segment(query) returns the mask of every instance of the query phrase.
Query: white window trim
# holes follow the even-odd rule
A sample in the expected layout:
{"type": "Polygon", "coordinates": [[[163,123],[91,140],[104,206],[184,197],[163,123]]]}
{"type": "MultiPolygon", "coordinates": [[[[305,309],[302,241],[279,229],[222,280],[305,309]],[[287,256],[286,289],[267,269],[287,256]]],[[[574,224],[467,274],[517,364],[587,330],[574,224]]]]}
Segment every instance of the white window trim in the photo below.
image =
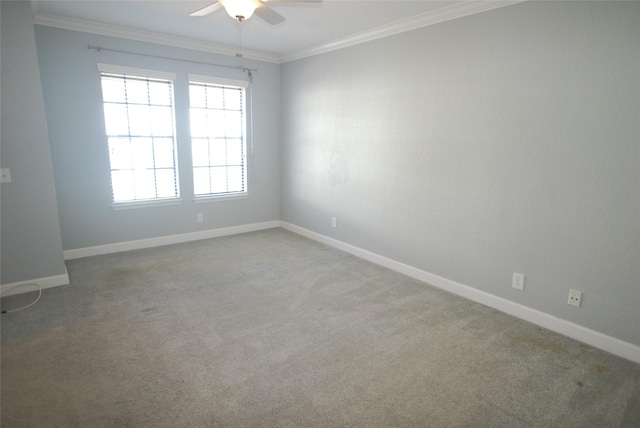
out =
{"type": "Polygon", "coordinates": [[[247,199],[249,195],[248,192],[239,192],[235,193],[214,195],[208,195],[204,196],[194,197],[193,198],[194,203],[198,204],[224,201],[244,199],[247,199]]]}
{"type": "MultiPolygon", "coordinates": [[[[173,86],[175,84],[177,73],[131,67],[111,64],[97,63],[97,68],[101,75],[104,73],[108,74],[123,75],[126,77],[155,79],[171,81],[173,86]]],[[[116,211],[160,206],[177,205],[182,203],[182,199],[180,195],[179,175],[178,168],[178,158],[174,157],[176,164],[174,168],[176,176],[176,187],[178,191],[178,195],[174,197],[149,199],[128,201],[112,201],[112,209],[116,211]]],[[[177,144],[176,126],[175,121],[173,125],[174,133],[174,145],[177,144]]],[[[173,107],[174,122],[176,113],[175,108],[175,94],[174,92],[173,107]]]]}
{"type": "Polygon", "coordinates": [[[132,201],[116,202],[112,203],[112,209],[116,211],[133,209],[154,207],[159,206],[178,205],[182,203],[182,198],[169,198],[150,200],[142,200],[132,201]]]}
{"type": "Polygon", "coordinates": [[[97,67],[100,72],[116,74],[128,76],[159,79],[170,80],[175,82],[177,74],[170,72],[137,68],[124,66],[100,63],[97,63],[97,67]]]}
{"type": "Polygon", "coordinates": [[[249,81],[232,79],[222,78],[210,76],[194,74],[188,74],[188,79],[190,83],[202,83],[215,85],[230,86],[241,87],[245,89],[249,87],[249,81]]]}
{"type": "MultiPolygon", "coordinates": [[[[194,203],[198,204],[223,201],[243,199],[248,198],[248,165],[249,161],[247,149],[248,149],[250,131],[248,128],[246,120],[251,113],[249,110],[250,107],[247,101],[247,94],[251,83],[247,80],[232,79],[188,73],[188,81],[189,85],[194,84],[199,84],[216,85],[228,87],[236,87],[244,89],[243,123],[244,131],[244,155],[243,160],[245,171],[245,182],[244,191],[238,192],[214,194],[196,195],[193,198],[194,203]]],[[[193,170],[193,163],[191,167],[193,170]]]]}

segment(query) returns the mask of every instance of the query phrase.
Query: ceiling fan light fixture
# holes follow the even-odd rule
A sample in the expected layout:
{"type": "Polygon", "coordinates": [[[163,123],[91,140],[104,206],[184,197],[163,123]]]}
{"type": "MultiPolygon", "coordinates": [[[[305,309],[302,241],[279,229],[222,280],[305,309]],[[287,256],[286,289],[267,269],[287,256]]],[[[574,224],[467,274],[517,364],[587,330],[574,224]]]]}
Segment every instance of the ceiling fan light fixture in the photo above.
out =
{"type": "Polygon", "coordinates": [[[251,17],[255,10],[259,5],[257,4],[257,0],[220,0],[226,11],[231,17],[240,21],[251,17]]]}

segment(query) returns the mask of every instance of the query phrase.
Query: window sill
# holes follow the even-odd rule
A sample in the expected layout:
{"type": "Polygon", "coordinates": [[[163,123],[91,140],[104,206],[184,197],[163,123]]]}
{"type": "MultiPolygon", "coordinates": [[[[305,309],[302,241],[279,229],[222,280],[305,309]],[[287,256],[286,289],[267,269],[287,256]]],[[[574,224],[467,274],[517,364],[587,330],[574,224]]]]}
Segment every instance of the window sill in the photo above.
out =
{"type": "Polygon", "coordinates": [[[112,204],[112,209],[116,211],[121,210],[155,207],[159,206],[178,205],[182,203],[182,198],[171,198],[169,199],[147,200],[140,201],[120,202],[112,204]]]}
{"type": "Polygon", "coordinates": [[[193,200],[196,204],[223,201],[246,199],[248,198],[248,193],[236,193],[232,194],[228,194],[204,196],[194,197],[193,200]]]}

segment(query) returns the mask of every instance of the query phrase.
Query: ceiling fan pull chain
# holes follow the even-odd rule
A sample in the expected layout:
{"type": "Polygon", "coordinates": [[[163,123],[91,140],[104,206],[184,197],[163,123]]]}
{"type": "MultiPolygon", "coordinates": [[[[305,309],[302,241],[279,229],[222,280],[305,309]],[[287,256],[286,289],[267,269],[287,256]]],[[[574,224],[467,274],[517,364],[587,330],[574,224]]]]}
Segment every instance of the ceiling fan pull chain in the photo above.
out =
{"type": "Polygon", "coordinates": [[[236,27],[236,39],[237,49],[236,56],[239,60],[243,58],[243,56],[241,48],[241,27],[242,21],[245,19],[241,16],[237,16],[236,18],[237,22],[236,27]]]}

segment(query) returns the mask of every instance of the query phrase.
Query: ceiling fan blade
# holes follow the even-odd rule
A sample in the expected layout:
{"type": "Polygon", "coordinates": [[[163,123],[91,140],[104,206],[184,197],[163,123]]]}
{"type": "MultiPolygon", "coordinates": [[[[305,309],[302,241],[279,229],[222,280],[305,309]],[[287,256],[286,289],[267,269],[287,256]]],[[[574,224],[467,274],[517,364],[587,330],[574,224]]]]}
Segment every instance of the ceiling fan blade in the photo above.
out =
{"type": "Polygon", "coordinates": [[[222,4],[217,1],[213,3],[190,14],[190,16],[204,16],[212,13],[222,8],[222,4]]]}
{"type": "Polygon", "coordinates": [[[261,2],[260,1],[258,6],[254,13],[259,17],[271,25],[276,25],[285,21],[285,18],[261,2]]]}

